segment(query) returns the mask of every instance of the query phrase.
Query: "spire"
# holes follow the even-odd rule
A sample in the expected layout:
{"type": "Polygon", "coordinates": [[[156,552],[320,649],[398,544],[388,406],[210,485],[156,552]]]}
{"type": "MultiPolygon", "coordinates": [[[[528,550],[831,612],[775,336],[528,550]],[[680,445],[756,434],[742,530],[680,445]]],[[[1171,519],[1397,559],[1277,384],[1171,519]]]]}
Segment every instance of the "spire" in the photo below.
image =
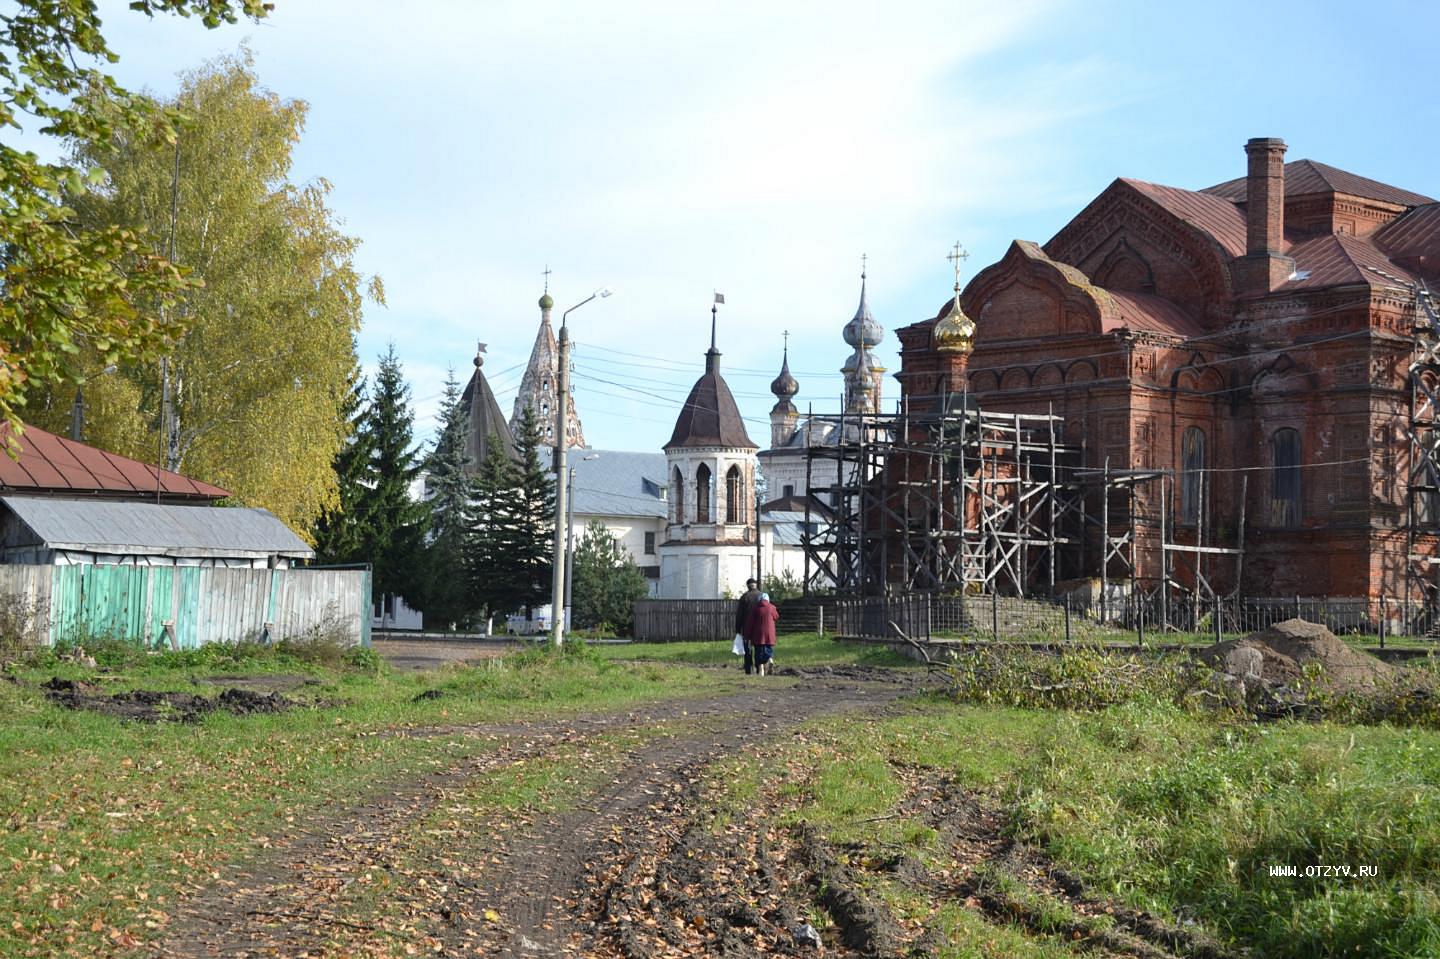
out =
{"type": "MultiPolygon", "coordinates": [[[[548,292],[548,276],[550,272],[548,266],[545,272],[547,290],[539,300],[541,319],[534,344],[514,402],[510,424],[512,431],[518,430],[524,408],[530,408],[538,421],[542,440],[548,444],[555,442],[554,404],[558,380],[558,346],[551,322],[552,298],[548,292]]],[[[566,444],[573,448],[586,447],[583,431],[572,393],[567,404],[566,444]]]]}
{"type": "Polygon", "coordinates": [[[867,302],[867,257],[862,255],[862,284],[859,304],[853,318],[843,329],[844,340],[850,347],[858,347],[862,344],[867,347],[875,347],[883,341],[884,329],[874,319],[867,302]]]}
{"type": "Polygon", "coordinates": [[[706,371],[718,373],[720,353],[717,348],[717,335],[718,305],[725,303],[724,295],[715,291],[712,306],[712,322],[710,348],[706,353],[706,371]]]}

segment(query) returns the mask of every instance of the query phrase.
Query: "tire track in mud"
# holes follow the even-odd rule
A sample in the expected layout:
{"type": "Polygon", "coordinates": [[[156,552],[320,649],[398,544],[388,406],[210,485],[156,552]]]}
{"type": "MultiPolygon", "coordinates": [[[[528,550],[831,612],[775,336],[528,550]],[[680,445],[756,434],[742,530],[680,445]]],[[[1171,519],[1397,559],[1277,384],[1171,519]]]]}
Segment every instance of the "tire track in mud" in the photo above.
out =
{"type": "Polygon", "coordinates": [[[712,761],[769,741],[779,731],[820,716],[847,711],[880,709],[919,687],[924,675],[875,669],[796,671],[797,683],[787,687],[761,680],[733,694],[697,700],[675,700],[625,712],[513,723],[442,727],[405,732],[409,735],[470,735],[496,739],[498,750],[420,779],[395,784],[387,794],[335,815],[318,815],[245,868],[190,897],[177,911],[164,939],[150,954],[167,957],[230,957],[356,955],[393,955],[396,939],[387,926],[360,921],[327,906],[362,882],[368,871],[387,868],[403,852],[407,828],[475,779],[618,730],[677,721],[685,725],[672,737],[655,739],[626,754],[618,772],[568,811],[543,816],[493,842],[477,878],[457,876],[445,862],[433,864],[440,894],[425,894],[432,916],[414,946],[431,955],[557,956],[586,954],[575,938],[585,939],[576,892],[585,885],[588,865],[599,859],[614,831],[638,827],[678,783],[694,778],[712,761]]]}

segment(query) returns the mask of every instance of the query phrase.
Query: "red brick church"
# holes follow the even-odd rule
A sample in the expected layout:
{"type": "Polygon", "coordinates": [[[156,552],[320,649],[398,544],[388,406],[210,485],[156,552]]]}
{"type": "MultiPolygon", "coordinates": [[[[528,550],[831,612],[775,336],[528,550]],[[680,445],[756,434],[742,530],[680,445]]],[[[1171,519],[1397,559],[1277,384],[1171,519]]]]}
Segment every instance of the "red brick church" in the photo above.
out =
{"type": "MultiPolygon", "coordinates": [[[[1248,596],[1403,596],[1407,585],[1407,556],[1435,556],[1436,481],[1413,449],[1429,440],[1433,410],[1425,398],[1434,363],[1421,362],[1413,397],[1411,369],[1427,314],[1416,291],[1440,286],[1440,202],[1307,159],[1284,163],[1286,145],[1279,139],[1251,139],[1246,176],[1196,191],[1118,178],[1044,245],[1016,240],[1000,261],[983,269],[934,318],[900,329],[902,398],[916,400],[966,389],[984,410],[1063,416],[1066,442],[1082,449],[1087,468],[1173,470],[1166,516],[1175,542],[1201,535],[1222,546],[1236,543],[1244,490],[1244,553],[1240,587],[1248,596]]],[[[1136,576],[1159,575],[1154,532],[1141,534],[1136,576]]],[[[1157,511],[1158,484],[1139,484],[1136,495],[1143,509],[1157,511]]],[[[1229,564],[1219,564],[1215,588],[1234,589],[1229,564]]]]}

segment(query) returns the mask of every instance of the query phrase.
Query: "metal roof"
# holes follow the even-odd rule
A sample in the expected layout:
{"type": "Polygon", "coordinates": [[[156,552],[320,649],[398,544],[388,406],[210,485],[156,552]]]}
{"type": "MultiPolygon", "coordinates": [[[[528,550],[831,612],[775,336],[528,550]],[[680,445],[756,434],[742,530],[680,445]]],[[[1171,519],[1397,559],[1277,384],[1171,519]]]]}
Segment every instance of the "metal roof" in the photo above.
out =
{"type": "MultiPolygon", "coordinates": [[[[1396,187],[1309,159],[1301,159],[1284,164],[1285,198],[1328,193],[1337,193],[1365,198],[1402,206],[1415,206],[1437,202],[1432,198],[1396,187]]],[[[1247,200],[1247,177],[1240,177],[1206,188],[1200,192],[1223,197],[1238,204],[1247,200]]]]}
{"type": "Polygon", "coordinates": [[[315,552],[280,520],[265,509],[172,505],[99,499],[78,499],[0,495],[0,501],[50,549],[126,555],[161,555],[179,557],[213,557],[263,559],[272,555],[301,559],[312,558],[315,552]]]}
{"type": "MultiPolygon", "coordinates": [[[[776,545],[801,547],[801,538],[806,520],[805,512],[782,510],[766,510],[761,513],[761,522],[765,524],[773,524],[773,540],[776,545]]],[[[819,517],[812,517],[811,522],[817,522],[819,517]]]]}
{"type": "MultiPolygon", "coordinates": [[[[57,493],[138,496],[212,500],[230,496],[229,491],[142,462],[118,455],[28,425],[16,440],[21,451],[17,460],[0,453],[0,490],[57,493]]],[[[9,427],[0,423],[0,443],[10,436],[9,427]]]]}
{"type": "Polygon", "coordinates": [[[667,463],[664,454],[575,448],[567,451],[567,463],[576,470],[573,489],[573,513],[586,515],[664,518],[668,513],[665,492],[667,477],[667,463]]]}

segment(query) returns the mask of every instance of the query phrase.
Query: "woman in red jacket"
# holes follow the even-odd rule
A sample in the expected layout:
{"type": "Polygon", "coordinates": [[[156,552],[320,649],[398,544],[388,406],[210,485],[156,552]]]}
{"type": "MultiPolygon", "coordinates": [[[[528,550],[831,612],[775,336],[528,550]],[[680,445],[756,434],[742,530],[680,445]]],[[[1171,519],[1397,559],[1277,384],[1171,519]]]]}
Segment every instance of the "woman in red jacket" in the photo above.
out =
{"type": "Polygon", "coordinates": [[[762,593],[760,600],[750,614],[745,633],[745,638],[753,650],[758,675],[766,675],[770,673],[776,639],[776,623],[779,617],[778,610],[771,602],[767,593],[762,593]]]}

